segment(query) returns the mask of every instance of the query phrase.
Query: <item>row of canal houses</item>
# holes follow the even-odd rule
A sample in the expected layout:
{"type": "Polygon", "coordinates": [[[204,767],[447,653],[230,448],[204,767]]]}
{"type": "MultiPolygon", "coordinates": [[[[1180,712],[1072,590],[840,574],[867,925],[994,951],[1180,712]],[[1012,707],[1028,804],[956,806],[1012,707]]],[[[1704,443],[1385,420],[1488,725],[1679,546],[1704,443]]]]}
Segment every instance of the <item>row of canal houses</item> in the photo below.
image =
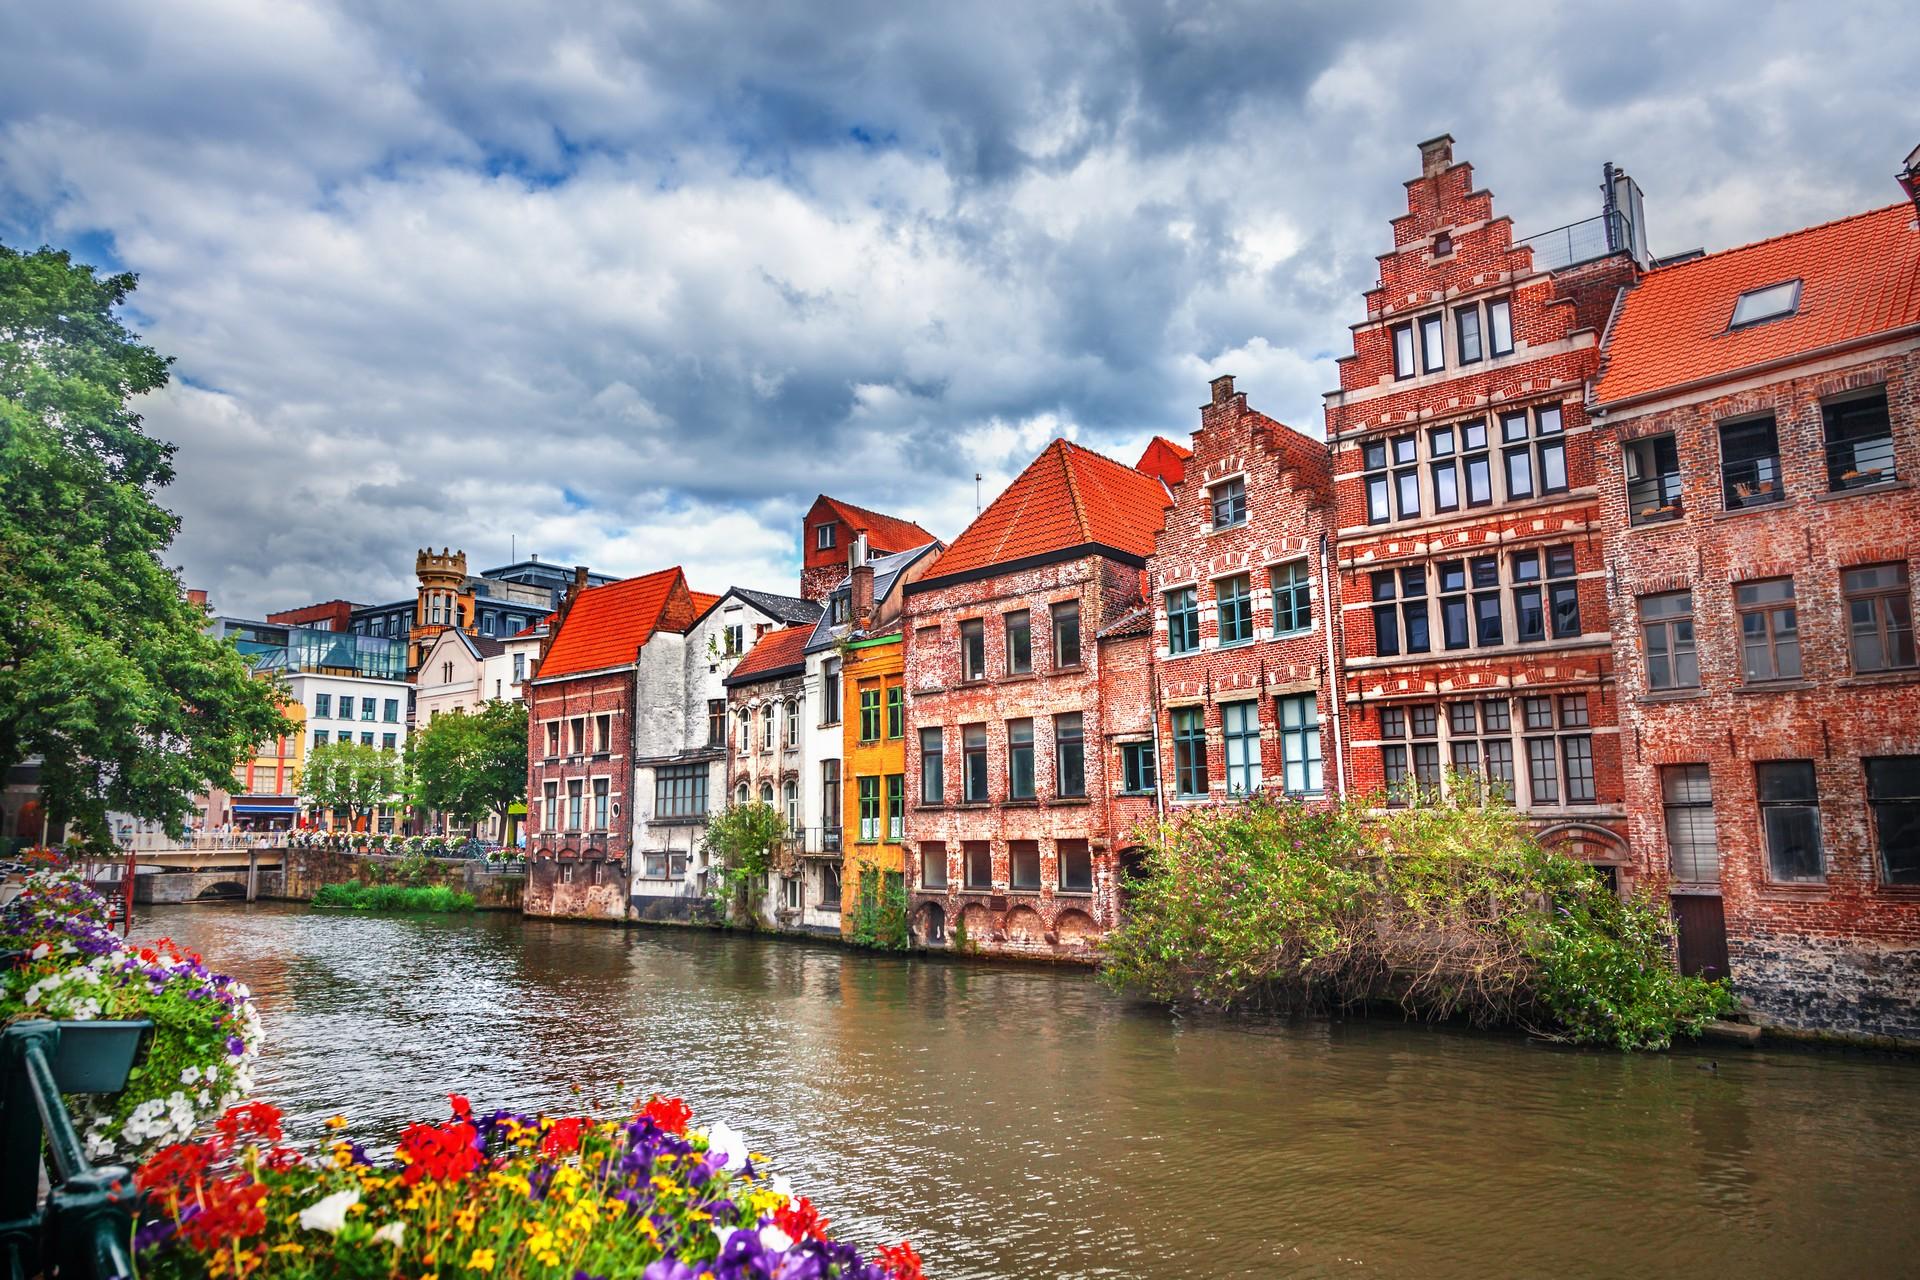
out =
{"type": "MultiPolygon", "coordinates": [[[[1151,824],[1253,793],[1364,797],[1388,807],[1463,774],[1504,790],[1546,842],[1592,864],[1621,892],[1650,891],[1672,901],[1683,969],[1731,976],[1758,1015],[1801,1028],[1920,1039],[1920,679],[1911,624],[1920,505],[1920,236],[1913,199],[1722,253],[1651,257],[1638,187],[1608,166],[1599,219],[1521,242],[1444,136],[1421,145],[1421,159],[1315,439],[1251,408],[1230,377],[1216,378],[1187,445],[1157,437],[1134,466],[1056,439],[950,544],[909,521],[820,496],[804,518],[800,594],[694,592],[678,568],[569,593],[530,689],[530,913],[619,919],[691,920],[708,897],[704,821],[727,802],[766,801],[787,817],[764,914],[785,931],[845,933],[862,904],[904,894],[916,943],[948,947],[960,931],[981,952],[1084,961],[1123,911],[1123,878],[1151,824]]],[[[1920,185],[1919,151],[1901,181],[1920,185]]]]}

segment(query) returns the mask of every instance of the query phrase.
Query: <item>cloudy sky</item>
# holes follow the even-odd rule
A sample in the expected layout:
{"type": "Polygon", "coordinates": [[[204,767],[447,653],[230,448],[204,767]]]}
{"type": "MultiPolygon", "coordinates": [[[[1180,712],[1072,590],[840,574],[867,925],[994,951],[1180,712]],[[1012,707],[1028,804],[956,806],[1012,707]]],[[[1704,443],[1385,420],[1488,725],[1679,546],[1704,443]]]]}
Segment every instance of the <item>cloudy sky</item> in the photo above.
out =
{"type": "Polygon", "coordinates": [[[623,575],[681,562],[699,585],[794,589],[799,515],[819,490],[911,517],[950,538],[973,514],[976,471],[989,498],[1054,434],[1131,460],[1152,433],[1185,437],[1212,374],[1234,372],[1256,406],[1312,433],[1423,138],[1446,131],[1523,235],[1596,214],[1601,163],[1623,164],[1644,186],[1654,252],[1725,246],[1897,199],[1892,173],[1920,134],[1910,69],[1920,63],[1920,28],[1904,3],[1448,5],[1149,3],[703,4],[688,0],[66,0],[0,12],[0,241],[69,247],[88,261],[141,274],[133,322],[176,363],[174,384],[147,407],[149,428],[180,445],[169,503],[184,519],[176,558],[224,611],[255,612],[333,596],[375,601],[409,594],[416,546],[464,546],[475,569],[528,552],[623,575]]]}

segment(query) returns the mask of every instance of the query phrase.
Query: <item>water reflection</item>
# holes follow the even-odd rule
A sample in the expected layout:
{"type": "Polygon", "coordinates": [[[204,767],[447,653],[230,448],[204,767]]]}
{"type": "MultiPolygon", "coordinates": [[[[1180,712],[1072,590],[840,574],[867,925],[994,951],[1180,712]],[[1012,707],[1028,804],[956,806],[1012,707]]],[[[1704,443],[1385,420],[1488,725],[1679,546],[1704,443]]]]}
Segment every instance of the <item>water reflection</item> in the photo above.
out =
{"type": "Polygon", "coordinates": [[[148,936],[169,933],[255,985],[270,1036],[261,1086],[309,1136],[336,1110],[392,1135],[406,1119],[440,1114],[450,1087],[485,1105],[578,1107],[575,1090],[608,1107],[648,1089],[684,1095],[703,1118],[727,1117],[797,1180],[850,1240],[915,1239],[938,1276],[1412,1275],[1910,1275],[1920,1254],[1920,1067],[1891,1059],[1738,1052],[1629,1057],[1371,1021],[1256,1024],[1176,1017],[1114,998],[1082,974],[855,955],[833,947],[490,917],[439,920],[347,917],[265,905],[156,908],[139,925],[148,936]]]}

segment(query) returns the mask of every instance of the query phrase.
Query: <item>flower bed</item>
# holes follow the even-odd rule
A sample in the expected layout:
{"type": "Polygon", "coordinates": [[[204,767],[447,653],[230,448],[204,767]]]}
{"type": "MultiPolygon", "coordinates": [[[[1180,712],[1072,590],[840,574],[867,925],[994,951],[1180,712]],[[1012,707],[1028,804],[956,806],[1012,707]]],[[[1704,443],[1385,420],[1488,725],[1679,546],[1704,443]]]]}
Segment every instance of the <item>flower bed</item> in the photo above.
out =
{"type": "Polygon", "coordinates": [[[881,1248],[872,1260],[826,1233],[828,1222],[780,1176],[769,1177],[737,1133],[718,1122],[703,1132],[689,1130],[690,1111],[677,1099],[653,1098],[624,1120],[474,1113],[464,1098],[450,1094],[454,1115],[444,1123],[410,1125],[391,1159],[375,1162],[359,1144],[339,1137],[312,1155],[286,1143],[274,1108],[258,1103],[233,1109],[206,1141],[170,1145],[135,1174],[149,1211],[135,1238],[143,1277],[513,1276],[539,1280],[698,1280],[922,1280],[921,1262],[909,1244],[881,1248]]]}
{"type": "Polygon", "coordinates": [[[72,1096],[66,1101],[91,1159],[128,1158],[162,1143],[183,1139],[249,1092],[263,1032],[245,985],[207,970],[198,956],[164,939],[150,947],[130,947],[108,928],[106,902],[72,876],[41,872],[30,879],[24,892],[0,914],[0,946],[25,954],[0,985],[0,1019],[149,1019],[155,1024],[150,1044],[119,1096],[72,1096]]]}

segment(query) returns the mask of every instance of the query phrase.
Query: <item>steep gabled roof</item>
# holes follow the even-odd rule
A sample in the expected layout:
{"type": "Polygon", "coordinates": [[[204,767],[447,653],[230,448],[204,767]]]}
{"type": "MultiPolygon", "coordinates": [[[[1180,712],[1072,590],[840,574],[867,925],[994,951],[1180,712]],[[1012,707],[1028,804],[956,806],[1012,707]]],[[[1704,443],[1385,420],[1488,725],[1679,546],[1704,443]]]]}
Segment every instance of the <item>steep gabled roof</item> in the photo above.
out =
{"type": "Polygon", "coordinates": [[[559,677],[624,667],[635,662],[637,651],[657,630],[685,630],[695,614],[694,599],[687,587],[683,571],[679,567],[580,591],[566,613],[536,674],[540,682],[559,677]]]}
{"type": "Polygon", "coordinates": [[[1901,203],[1654,270],[1625,294],[1609,334],[1594,399],[1608,405],[1716,378],[1920,324],[1920,240],[1912,204],[1901,203]],[[1794,313],[1734,329],[1729,322],[1741,294],[1794,280],[1802,281],[1794,313]]]}
{"type": "Polygon", "coordinates": [[[1063,439],[1056,439],[970,524],[911,591],[921,589],[933,581],[1090,545],[1109,548],[1142,561],[1153,552],[1155,538],[1163,523],[1168,496],[1160,480],[1063,439]]]}
{"type": "Polygon", "coordinates": [[[729,687],[775,678],[804,670],[806,644],[814,629],[809,625],[797,625],[766,633],[739,662],[722,683],[729,687]]]}
{"type": "Polygon", "coordinates": [[[1161,436],[1154,436],[1134,467],[1137,471],[1157,477],[1170,489],[1180,484],[1184,476],[1185,464],[1192,456],[1192,450],[1161,436]]]}
{"type": "MultiPolygon", "coordinates": [[[[874,570],[873,596],[876,608],[890,597],[903,577],[917,562],[941,549],[941,544],[936,541],[905,551],[870,557],[869,564],[874,570]]],[[[837,637],[851,631],[850,622],[844,621],[837,626],[833,624],[831,609],[824,606],[813,628],[812,637],[807,647],[809,653],[832,645],[837,637]]],[[[850,592],[851,578],[850,574],[834,586],[827,596],[828,602],[842,592],[850,592]]]]}
{"type": "Polygon", "coordinates": [[[452,633],[459,637],[460,641],[473,657],[483,660],[487,658],[500,656],[504,651],[504,641],[500,638],[476,635],[471,635],[462,630],[454,629],[452,633]]]}
{"type": "Polygon", "coordinates": [[[853,529],[866,528],[868,535],[868,544],[871,552],[898,552],[936,541],[935,536],[913,522],[874,511],[822,494],[817,497],[815,507],[823,503],[833,510],[837,518],[853,529]]]}
{"type": "Polygon", "coordinates": [[[821,612],[821,604],[807,599],[736,587],[730,592],[779,621],[793,625],[810,624],[817,620],[821,612]]]}
{"type": "Polygon", "coordinates": [[[724,595],[700,592],[690,592],[693,602],[695,617],[703,616],[724,597],[724,595]]]}

